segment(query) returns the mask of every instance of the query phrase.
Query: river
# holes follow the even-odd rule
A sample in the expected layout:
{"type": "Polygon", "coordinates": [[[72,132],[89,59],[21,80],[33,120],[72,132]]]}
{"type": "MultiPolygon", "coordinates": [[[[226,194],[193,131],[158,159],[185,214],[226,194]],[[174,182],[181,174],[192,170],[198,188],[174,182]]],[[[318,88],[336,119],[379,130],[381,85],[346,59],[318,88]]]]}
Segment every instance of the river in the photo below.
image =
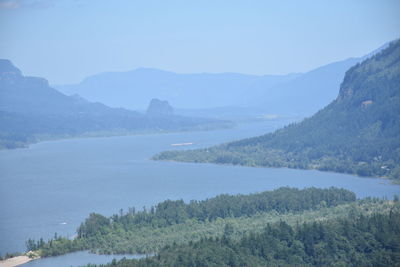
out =
{"type": "Polygon", "coordinates": [[[51,238],[56,232],[60,235],[73,237],[78,226],[92,211],[107,215],[118,213],[121,208],[125,210],[133,206],[137,209],[168,199],[200,200],[223,193],[242,194],[274,189],[283,186],[291,186],[300,188],[313,186],[320,187],[338,186],[352,190],[360,197],[371,196],[392,198],[394,194],[400,194],[400,186],[394,185],[383,179],[361,178],[349,175],[325,172],[287,169],[257,168],[221,165],[150,161],[151,156],[161,151],[205,147],[223,142],[259,135],[280,127],[289,121],[264,121],[255,123],[241,124],[236,128],[213,131],[172,133],[101,138],[87,138],[44,142],[33,145],[26,149],[8,150],[0,151],[0,254],[25,250],[25,241],[29,238],[51,238]],[[178,143],[194,143],[189,146],[170,146],[178,143]]]}

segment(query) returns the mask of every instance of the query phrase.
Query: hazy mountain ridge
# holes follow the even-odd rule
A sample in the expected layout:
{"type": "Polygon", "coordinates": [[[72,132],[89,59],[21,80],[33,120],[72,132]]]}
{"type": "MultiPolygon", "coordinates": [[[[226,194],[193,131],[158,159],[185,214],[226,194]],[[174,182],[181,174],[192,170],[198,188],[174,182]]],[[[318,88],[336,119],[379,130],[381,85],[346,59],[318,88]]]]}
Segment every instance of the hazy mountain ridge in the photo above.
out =
{"type": "Polygon", "coordinates": [[[400,179],[400,41],[395,41],[390,46],[374,56],[354,66],[347,71],[336,100],[313,116],[299,123],[288,126],[271,134],[230,143],[202,150],[177,152],[177,151],[164,152],[154,158],[183,161],[223,163],[271,167],[284,167],[326,170],[358,174],[364,176],[387,176],[400,179]]]}
{"type": "Polygon", "coordinates": [[[217,107],[228,107],[255,108],[263,113],[300,116],[311,115],[330,103],[337,95],[340,84],[347,69],[359,62],[371,56],[388,45],[387,44],[363,57],[357,58],[352,58],[327,64],[305,73],[295,73],[284,75],[250,75],[235,73],[205,73],[183,74],[148,68],[140,68],[132,71],[122,72],[107,72],[87,77],[80,84],[64,85],[54,85],[58,89],[67,94],[78,94],[92,101],[98,101],[114,107],[132,108],[134,106],[143,109],[152,98],[159,98],[167,100],[175,107],[182,109],[213,109],[217,107]]]}
{"type": "Polygon", "coordinates": [[[286,76],[276,75],[261,76],[232,73],[227,73],[213,74],[209,73],[189,74],[181,74],[154,69],[144,68],[140,68],[135,70],[126,72],[109,72],[91,76],[83,80],[80,84],[74,85],[55,85],[56,88],[67,94],[77,93],[88,99],[102,102],[115,107],[122,107],[131,108],[133,104],[136,107],[143,108],[153,98],[167,99],[174,106],[180,108],[210,108],[223,106],[244,105],[249,99],[248,88],[254,84],[264,81],[271,86],[284,81],[292,79],[295,75],[290,75],[286,76]],[[126,101],[135,97],[133,102],[126,101]]]}
{"type": "Polygon", "coordinates": [[[21,71],[8,60],[0,60],[0,147],[11,148],[44,139],[61,138],[85,135],[103,135],[153,131],[170,131],[196,129],[206,129],[231,125],[225,121],[219,121],[211,119],[193,118],[172,115],[167,117],[159,118],[145,115],[138,112],[120,108],[112,108],[100,103],[92,103],[77,95],[67,96],[50,87],[47,81],[43,78],[23,76],[21,71]]]}
{"type": "Polygon", "coordinates": [[[23,76],[20,70],[13,66],[11,62],[7,60],[0,60],[0,89],[0,110],[5,112],[29,114],[70,114],[79,112],[82,113],[91,113],[95,114],[101,112],[123,112],[131,114],[139,115],[139,113],[131,111],[119,109],[112,109],[100,103],[93,103],[78,100],[77,96],[71,97],[67,96],[50,87],[46,79],[37,77],[23,76]]]}
{"type": "Polygon", "coordinates": [[[257,106],[264,106],[269,113],[280,114],[292,114],[311,115],[330,103],[337,95],[339,86],[343,78],[346,71],[360,60],[359,58],[351,58],[349,59],[328,64],[303,74],[292,80],[268,89],[263,92],[263,95],[259,95],[257,106]]]}

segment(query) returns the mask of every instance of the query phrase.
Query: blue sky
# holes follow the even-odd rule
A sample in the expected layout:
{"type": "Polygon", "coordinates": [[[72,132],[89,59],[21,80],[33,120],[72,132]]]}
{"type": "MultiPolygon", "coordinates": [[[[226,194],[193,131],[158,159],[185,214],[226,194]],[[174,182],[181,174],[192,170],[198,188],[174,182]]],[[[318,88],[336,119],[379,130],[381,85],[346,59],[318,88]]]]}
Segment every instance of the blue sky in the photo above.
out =
{"type": "Polygon", "coordinates": [[[292,72],[305,72],[321,65],[355,56],[361,56],[389,41],[400,37],[400,0],[382,0],[289,1],[223,0],[112,0],[0,0],[0,58],[8,58],[27,75],[46,77],[52,84],[75,83],[90,75],[106,71],[124,71],[142,67],[153,67],[178,72],[236,72],[252,74],[284,74],[292,72]]]}

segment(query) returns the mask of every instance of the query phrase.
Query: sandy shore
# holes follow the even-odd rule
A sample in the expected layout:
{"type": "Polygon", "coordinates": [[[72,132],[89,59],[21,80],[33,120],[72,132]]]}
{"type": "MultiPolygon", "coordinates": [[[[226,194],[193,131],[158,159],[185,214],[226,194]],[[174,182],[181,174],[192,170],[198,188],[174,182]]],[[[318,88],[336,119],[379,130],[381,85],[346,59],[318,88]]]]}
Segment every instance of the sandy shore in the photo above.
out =
{"type": "Polygon", "coordinates": [[[28,262],[32,260],[32,259],[27,256],[19,256],[15,257],[0,261],[0,267],[12,267],[20,265],[28,262]]]}

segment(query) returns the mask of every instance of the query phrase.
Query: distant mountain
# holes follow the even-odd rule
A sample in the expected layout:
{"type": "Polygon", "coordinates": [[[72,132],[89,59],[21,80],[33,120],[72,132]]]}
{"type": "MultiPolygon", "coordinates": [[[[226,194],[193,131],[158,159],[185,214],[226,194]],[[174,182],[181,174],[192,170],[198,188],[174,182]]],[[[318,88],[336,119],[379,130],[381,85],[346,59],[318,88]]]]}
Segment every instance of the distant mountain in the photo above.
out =
{"type": "MultiPolygon", "coordinates": [[[[303,74],[287,82],[279,84],[275,86],[267,88],[260,94],[255,99],[253,106],[263,106],[266,112],[276,114],[296,114],[306,116],[311,115],[330,103],[338,95],[338,89],[346,71],[352,66],[359,62],[360,58],[352,58],[345,60],[329,64],[303,74]]],[[[256,85],[259,87],[264,85],[256,85]]]]}
{"type": "Polygon", "coordinates": [[[144,109],[148,102],[154,98],[167,99],[174,107],[190,109],[219,107],[221,106],[244,105],[251,100],[248,89],[255,83],[262,82],[267,86],[271,86],[292,79],[298,75],[276,76],[260,76],[231,73],[212,74],[208,73],[194,74],[179,74],[155,69],[141,68],[132,71],[124,72],[112,72],[104,73],[88,77],[79,84],[73,85],[53,85],[59,90],[67,94],[78,94],[92,101],[98,101],[114,107],[123,107],[131,109],[144,109]]]}
{"type": "Polygon", "coordinates": [[[165,116],[169,116],[173,115],[174,111],[174,110],[170,104],[169,105],[168,101],[162,101],[156,98],[151,100],[148,108],[146,112],[146,115],[151,116],[157,116],[161,117],[165,116]]]}
{"type": "Polygon", "coordinates": [[[0,60],[0,147],[10,148],[20,146],[43,139],[88,135],[125,134],[136,132],[159,131],[171,131],[195,129],[206,129],[230,125],[226,122],[211,119],[193,118],[172,115],[165,118],[160,118],[121,108],[111,108],[100,103],[92,103],[77,95],[67,96],[50,87],[46,79],[40,78],[23,76],[20,70],[7,60],[0,60]]]}
{"type": "Polygon", "coordinates": [[[364,59],[364,58],[352,58],[329,64],[303,74],[298,73],[285,75],[266,75],[262,76],[233,73],[226,73],[212,74],[208,73],[190,74],[181,74],[154,69],[142,68],[125,72],[107,72],[88,77],[78,84],[68,85],[53,85],[65,94],[78,94],[92,101],[98,101],[114,107],[122,107],[130,109],[145,109],[148,102],[154,98],[166,99],[175,107],[181,109],[209,109],[219,107],[238,107],[255,108],[269,114],[298,115],[310,115],[322,108],[335,99],[341,82],[347,69],[364,59]]]}
{"type": "Polygon", "coordinates": [[[332,102],[338,94],[338,90],[347,70],[354,65],[363,61],[373,56],[389,46],[389,42],[367,54],[358,58],[351,58],[331,63],[302,74],[287,81],[271,86],[266,86],[262,83],[254,85],[254,89],[257,89],[253,98],[252,106],[264,109],[264,112],[272,114],[299,115],[305,117],[313,114],[332,102]]]}
{"type": "Polygon", "coordinates": [[[56,115],[88,114],[93,115],[105,113],[112,113],[122,115],[139,116],[139,113],[122,109],[113,109],[102,104],[98,103],[91,103],[77,96],[69,97],[50,87],[47,81],[43,78],[23,76],[20,70],[13,66],[11,62],[7,60],[0,60],[0,110],[4,112],[19,113],[29,115],[45,115],[49,114],[56,115]]]}
{"type": "Polygon", "coordinates": [[[394,42],[381,52],[361,63],[357,64],[348,70],[341,85],[339,95],[333,102],[310,118],[306,119],[300,123],[288,126],[273,133],[258,137],[243,140],[201,150],[187,151],[172,151],[159,154],[154,158],[164,160],[172,160],[196,162],[207,162],[272,167],[284,167],[325,170],[357,174],[363,176],[386,176],[400,180],[400,40],[394,42]]]}

